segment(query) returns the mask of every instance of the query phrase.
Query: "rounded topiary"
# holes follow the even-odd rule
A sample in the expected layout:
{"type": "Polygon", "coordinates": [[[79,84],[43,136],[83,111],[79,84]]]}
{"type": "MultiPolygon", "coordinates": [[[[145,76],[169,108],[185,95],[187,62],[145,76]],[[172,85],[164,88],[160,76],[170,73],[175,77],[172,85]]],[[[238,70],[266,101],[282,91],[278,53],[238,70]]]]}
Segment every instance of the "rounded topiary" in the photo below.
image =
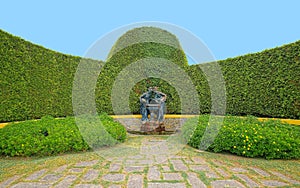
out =
{"type": "MultiPolygon", "coordinates": [[[[169,63],[174,63],[183,69],[188,67],[187,59],[183,51],[177,38],[172,34],[165,30],[153,27],[142,27],[140,28],[136,28],[127,32],[116,41],[109,54],[106,64],[102,68],[98,80],[95,94],[96,98],[96,103],[98,112],[102,112],[113,113],[111,101],[111,95],[112,87],[119,73],[127,66],[133,63],[146,58],[159,58],[168,60],[169,63]]],[[[180,108],[180,99],[179,99],[175,89],[170,88],[171,86],[164,80],[145,75],[145,79],[137,83],[131,91],[130,99],[131,112],[123,112],[126,113],[139,113],[139,101],[138,97],[144,92],[147,91],[147,88],[153,86],[158,86],[160,91],[164,92],[169,96],[173,96],[172,103],[167,103],[167,109],[170,108],[173,113],[179,112],[180,108]]],[[[145,70],[145,74],[147,74],[147,70],[145,70]]]]}

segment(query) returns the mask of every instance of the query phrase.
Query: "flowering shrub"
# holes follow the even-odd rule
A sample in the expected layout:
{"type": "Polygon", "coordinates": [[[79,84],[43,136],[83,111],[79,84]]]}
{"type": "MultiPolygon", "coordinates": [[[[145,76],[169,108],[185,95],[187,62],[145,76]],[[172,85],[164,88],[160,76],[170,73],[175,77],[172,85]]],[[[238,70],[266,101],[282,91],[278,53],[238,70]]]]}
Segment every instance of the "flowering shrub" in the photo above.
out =
{"type": "MultiPolygon", "coordinates": [[[[76,125],[74,117],[69,117],[62,119],[55,119],[49,115],[41,119],[36,121],[34,120],[17,123],[11,123],[0,130],[0,155],[7,156],[43,156],[54,155],[69,152],[83,151],[90,150],[90,147],[82,137],[81,133],[76,125]]],[[[124,127],[106,115],[101,115],[100,118],[102,120],[103,126],[109,134],[101,135],[103,134],[98,135],[97,140],[97,146],[100,147],[109,145],[113,145],[119,142],[124,142],[126,138],[126,131],[124,127]]]]}
{"type": "MultiPolygon", "coordinates": [[[[251,157],[260,157],[268,159],[296,159],[300,158],[300,127],[283,123],[277,120],[258,121],[257,118],[248,116],[243,118],[230,116],[226,116],[222,126],[219,131],[218,134],[212,144],[208,147],[207,151],[218,152],[227,152],[242,156],[251,157]]],[[[203,134],[204,135],[206,128],[214,125],[209,125],[209,115],[204,115],[199,117],[199,119],[195,118],[188,121],[183,127],[183,134],[188,144],[195,148],[199,148],[203,134]]],[[[212,135],[214,133],[207,133],[212,135]]]]}

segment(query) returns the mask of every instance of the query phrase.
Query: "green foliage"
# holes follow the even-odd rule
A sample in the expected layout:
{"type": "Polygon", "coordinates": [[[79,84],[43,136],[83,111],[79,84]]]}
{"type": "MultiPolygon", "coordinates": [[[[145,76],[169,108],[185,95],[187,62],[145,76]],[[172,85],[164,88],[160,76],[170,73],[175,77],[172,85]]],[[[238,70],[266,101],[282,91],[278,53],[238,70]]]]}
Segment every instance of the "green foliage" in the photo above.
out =
{"type": "Polygon", "coordinates": [[[95,61],[63,54],[49,50],[37,45],[31,43],[0,30],[0,88],[0,122],[5,122],[30,119],[35,119],[40,118],[46,115],[50,115],[54,117],[63,117],[73,115],[72,102],[72,86],[75,72],[80,61],[82,60],[87,63],[95,61]]]}
{"type": "MultiPolygon", "coordinates": [[[[187,69],[187,60],[185,55],[180,46],[178,39],[170,33],[164,30],[152,27],[141,27],[129,31],[120,37],[111,50],[108,60],[101,70],[98,80],[95,94],[96,98],[97,111],[112,114],[111,93],[113,85],[117,77],[124,68],[130,64],[146,58],[161,58],[170,61],[183,69],[187,69]]],[[[172,113],[178,113],[180,109],[180,100],[174,88],[170,88],[170,84],[160,78],[151,77],[148,69],[144,70],[141,65],[139,70],[133,70],[125,75],[129,78],[132,78],[133,71],[137,71],[142,73],[145,79],[137,83],[131,91],[130,102],[131,112],[124,111],[124,114],[129,113],[139,113],[139,102],[138,97],[144,92],[146,92],[148,87],[153,86],[158,86],[162,92],[165,92],[169,96],[173,96],[172,103],[167,102],[167,109],[172,113]]],[[[153,61],[152,66],[159,70],[163,68],[158,64],[153,61]]]]}
{"type": "MultiPolygon", "coordinates": [[[[300,119],[300,81],[300,41],[261,52],[223,60],[218,62],[222,71],[226,88],[226,114],[239,115],[252,115],[262,117],[268,117],[291,118],[300,119]]],[[[201,70],[204,66],[211,66],[213,68],[210,63],[194,65],[189,67],[189,73],[195,84],[199,95],[201,113],[210,113],[211,107],[210,89],[205,81],[206,77],[201,70]]]]}
{"type": "Polygon", "coordinates": [[[272,117],[300,118],[300,65],[300,41],[280,47],[268,50],[262,52],[229,59],[219,62],[223,72],[226,84],[227,98],[227,114],[242,115],[246,114],[250,115],[272,117]]]}
{"type": "MultiPolygon", "coordinates": [[[[50,116],[46,116],[39,120],[30,120],[18,123],[11,123],[0,130],[0,155],[9,156],[43,156],[54,155],[68,152],[85,151],[90,149],[90,147],[83,138],[80,131],[79,131],[74,118],[70,117],[62,119],[55,119],[50,116]]],[[[100,118],[102,121],[103,126],[99,125],[97,126],[104,128],[109,134],[102,134],[98,135],[97,140],[94,140],[97,145],[91,145],[94,149],[94,146],[99,147],[113,145],[120,142],[124,142],[126,138],[126,131],[124,127],[106,115],[101,115],[100,118]]],[[[94,132],[96,131],[90,128],[88,132],[94,132]]],[[[89,128],[87,124],[84,128],[89,128]]]]}
{"type": "MultiPolygon", "coordinates": [[[[99,73],[97,67],[102,67],[96,86],[95,96],[97,113],[105,112],[109,114],[114,114],[111,102],[113,84],[120,72],[131,63],[147,58],[160,58],[168,60],[182,68],[191,78],[198,93],[200,109],[200,113],[208,113],[219,114],[219,109],[211,113],[211,89],[208,84],[207,79],[202,70],[204,66],[213,72],[214,66],[210,63],[188,66],[186,57],[176,37],[167,31],[151,27],[141,27],[129,31],[119,38],[111,50],[106,63],[101,62],[58,53],[33,44],[0,30],[0,89],[0,122],[6,122],[40,118],[46,115],[50,115],[54,117],[64,117],[73,115],[72,102],[72,89],[74,81],[74,76],[79,62],[93,65],[85,74],[91,78],[99,73]]],[[[234,115],[253,115],[262,117],[300,118],[300,41],[258,53],[223,60],[218,62],[222,71],[226,88],[226,113],[234,115]]],[[[124,111],[124,113],[139,113],[139,104],[138,97],[151,86],[158,86],[162,92],[166,93],[168,97],[166,104],[168,113],[181,113],[181,102],[175,86],[162,79],[149,74],[144,70],[145,79],[138,81],[131,90],[129,98],[130,112],[124,111]]],[[[82,110],[78,113],[83,115],[90,106],[85,106],[91,102],[89,97],[81,99],[82,110]]],[[[82,96],[93,96],[94,93],[89,91],[90,85],[86,84],[86,89],[82,89],[82,96]]],[[[225,108],[222,104],[221,100],[214,101],[220,109],[225,108]]],[[[161,69],[158,64],[152,63],[156,69],[161,69]]],[[[79,83],[86,83],[86,80],[79,80],[79,83]]],[[[216,78],[221,75],[215,74],[216,78]]],[[[132,77],[129,71],[128,76],[132,77]]],[[[174,77],[179,76],[173,73],[174,77]]],[[[183,79],[181,84],[185,84],[183,79]]]]}
{"type": "MultiPolygon", "coordinates": [[[[260,157],[268,159],[300,159],[300,127],[282,123],[274,120],[262,121],[257,120],[257,118],[251,116],[245,117],[240,117],[226,116],[217,136],[213,142],[208,148],[207,151],[218,152],[227,152],[242,156],[251,157],[260,157]]],[[[203,115],[198,118],[194,118],[188,121],[183,127],[183,133],[184,137],[188,142],[188,144],[195,148],[199,148],[203,136],[205,132],[209,127],[214,126],[213,124],[209,124],[209,115],[203,115]]],[[[208,137],[214,134],[213,133],[208,133],[208,137]]]]}

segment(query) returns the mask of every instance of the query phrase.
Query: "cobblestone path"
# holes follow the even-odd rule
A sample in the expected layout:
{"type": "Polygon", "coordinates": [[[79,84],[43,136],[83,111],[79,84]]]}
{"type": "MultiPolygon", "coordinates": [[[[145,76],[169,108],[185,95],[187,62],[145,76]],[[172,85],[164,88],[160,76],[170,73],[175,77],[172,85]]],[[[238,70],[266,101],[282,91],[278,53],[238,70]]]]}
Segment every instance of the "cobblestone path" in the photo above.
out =
{"type": "Polygon", "coordinates": [[[65,164],[54,169],[43,168],[32,172],[13,176],[6,179],[0,183],[0,188],[8,187],[15,188],[29,188],[33,187],[40,188],[48,187],[59,188],[73,187],[78,188],[98,188],[102,187],[117,188],[125,187],[132,188],[182,188],[189,187],[194,188],[214,187],[212,188],[230,187],[300,187],[300,182],[292,178],[288,175],[273,170],[263,169],[253,166],[236,166],[228,162],[223,162],[222,158],[218,159],[209,159],[201,156],[201,153],[190,155],[174,155],[172,156],[164,155],[165,148],[164,141],[147,135],[142,141],[139,154],[130,155],[111,160],[96,159],[65,164]]]}

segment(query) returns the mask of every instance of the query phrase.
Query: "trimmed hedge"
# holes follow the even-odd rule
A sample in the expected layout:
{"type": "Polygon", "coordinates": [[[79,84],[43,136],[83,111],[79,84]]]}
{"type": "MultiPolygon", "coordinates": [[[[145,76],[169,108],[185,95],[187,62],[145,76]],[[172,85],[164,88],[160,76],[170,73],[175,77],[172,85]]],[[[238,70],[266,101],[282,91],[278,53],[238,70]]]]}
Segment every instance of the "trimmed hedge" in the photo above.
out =
{"type": "MultiPolygon", "coordinates": [[[[145,58],[162,58],[172,62],[185,70],[188,66],[185,54],[181,48],[178,39],[170,33],[162,29],[151,27],[141,27],[128,31],[117,40],[110,52],[108,60],[102,69],[98,79],[95,95],[96,95],[96,104],[98,112],[106,112],[110,114],[114,113],[112,108],[111,99],[111,93],[114,82],[121,71],[130,64],[145,58]]],[[[137,83],[131,92],[130,101],[131,112],[124,111],[124,114],[131,113],[139,113],[139,96],[147,91],[148,87],[155,86],[159,86],[159,90],[167,94],[171,100],[166,103],[167,107],[168,113],[180,113],[180,100],[176,91],[173,87],[165,81],[159,78],[147,77],[147,70],[142,69],[137,71],[145,72],[145,79],[137,83]]],[[[153,64],[158,70],[162,67],[154,63],[153,64]]],[[[128,72],[128,77],[131,77],[132,72],[128,72]]]]}
{"type": "MultiPolygon", "coordinates": [[[[226,90],[226,114],[237,115],[252,115],[260,117],[270,117],[289,118],[300,119],[300,81],[300,41],[297,42],[257,53],[231,58],[216,62],[219,64],[223,74],[226,90]]],[[[210,90],[206,82],[206,78],[201,69],[204,66],[213,68],[210,63],[195,65],[190,66],[188,72],[194,83],[198,92],[200,101],[200,108],[202,113],[211,113],[211,105],[210,90]]],[[[214,114],[218,114],[218,112],[213,112],[214,114]]]]}
{"type": "MultiPolygon", "coordinates": [[[[11,123],[0,130],[0,155],[7,156],[44,156],[55,155],[68,152],[73,152],[90,150],[90,146],[94,148],[113,145],[126,140],[126,131],[124,127],[118,123],[113,121],[109,116],[102,114],[100,118],[105,129],[110,134],[100,134],[93,138],[93,145],[89,145],[83,139],[79,131],[74,118],[70,117],[62,119],[55,119],[50,116],[46,116],[39,120],[30,120],[18,123],[11,123]]],[[[89,129],[89,132],[95,132],[95,130],[89,129]]],[[[88,123],[87,123],[85,128],[89,128],[88,123]]],[[[101,127],[98,124],[97,127],[101,127]]]]}
{"type": "Polygon", "coordinates": [[[223,72],[226,84],[227,98],[227,114],[242,115],[251,115],[263,117],[270,117],[291,118],[300,119],[300,41],[297,42],[261,52],[242,56],[221,61],[219,63],[223,72]]]}
{"type": "MultiPolygon", "coordinates": [[[[78,65],[82,58],[78,57],[67,55],[52,51],[31,43],[0,30],[0,89],[0,122],[6,122],[31,119],[36,119],[48,115],[55,117],[63,117],[73,115],[72,102],[72,90],[74,75],[78,65]]],[[[83,59],[87,63],[94,62],[94,60],[83,59]]]]}
{"type": "MultiPolygon", "coordinates": [[[[226,116],[222,126],[213,142],[206,150],[218,153],[221,152],[227,152],[241,156],[252,157],[259,157],[269,159],[300,159],[300,127],[283,123],[274,120],[260,121],[256,118],[252,116],[244,117],[243,118],[230,116],[226,116]]],[[[199,148],[203,136],[208,126],[213,126],[212,124],[208,124],[210,115],[203,115],[198,118],[193,118],[189,120],[184,124],[182,130],[183,132],[183,136],[190,146],[195,148],[199,148]]],[[[212,132],[207,134],[213,135],[216,133],[212,132]]]]}
{"type": "MultiPolygon", "coordinates": [[[[79,62],[91,63],[95,61],[58,53],[33,44],[0,30],[0,81],[1,94],[0,99],[0,122],[5,122],[40,118],[46,115],[50,115],[54,117],[63,117],[73,115],[72,102],[72,86],[75,73],[79,62]]],[[[300,118],[300,41],[261,52],[228,59],[218,62],[223,72],[227,96],[226,113],[234,115],[252,115],[264,117],[300,118]]],[[[210,63],[188,66],[186,57],[176,37],[165,30],[151,27],[142,27],[129,31],[119,38],[111,50],[107,62],[101,70],[96,87],[96,106],[98,113],[105,112],[109,114],[113,113],[111,101],[111,89],[116,77],[129,64],[144,58],[162,58],[172,61],[184,70],[191,78],[198,92],[201,113],[211,113],[211,95],[205,74],[201,71],[201,67],[211,65],[210,63]],[[166,44],[158,43],[163,40],[166,44]],[[141,39],[141,43],[134,42],[141,39]]],[[[159,86],[161,91],[168,95],[167,108],[167,113],[181,113],[180,100],[176,89],[164,80],[150,77],[137,83],[132,89],[130,95],[130,104],[131,112],[123,113],[139,113],[139,102],[138,97],[151,86],[159,86]]],[[[96,61],[101,67],[105,62],[96,61]]],[[[218,110],[213,113],[219,114],[218,110]]]]}

